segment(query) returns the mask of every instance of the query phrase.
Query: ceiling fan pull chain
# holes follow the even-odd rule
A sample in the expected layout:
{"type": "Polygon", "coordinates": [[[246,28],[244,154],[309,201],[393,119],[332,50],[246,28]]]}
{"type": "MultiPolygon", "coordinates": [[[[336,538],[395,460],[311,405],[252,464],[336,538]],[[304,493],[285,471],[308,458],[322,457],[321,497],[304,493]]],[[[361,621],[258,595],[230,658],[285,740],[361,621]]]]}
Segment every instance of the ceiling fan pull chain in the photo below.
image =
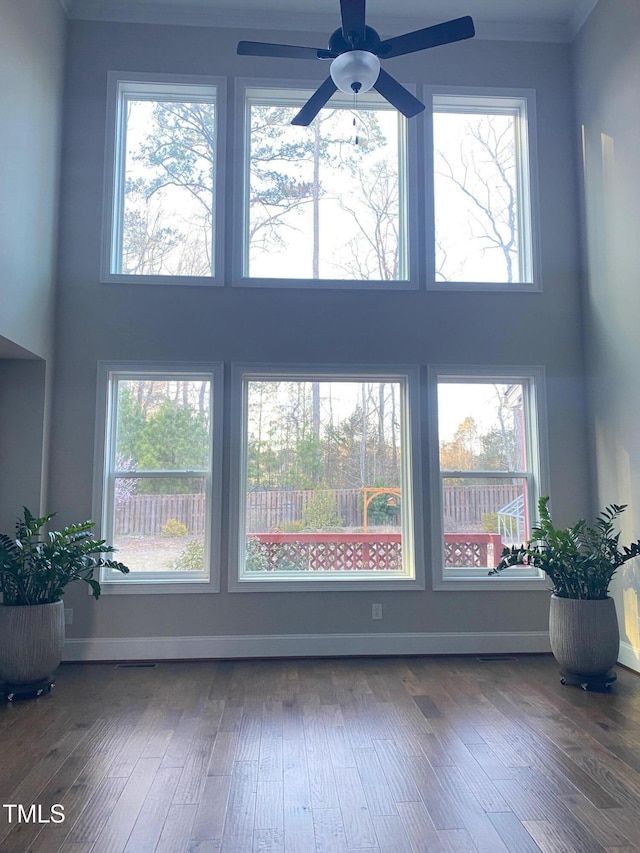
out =
{"type": "MultiPolygon", "coordinates": [[[[357,129],[356,117],[358,108],[357,99],[357,91],[354,90],[354,108],[353,127],[357,129]]],[[[354,133],[355,133],[354,139],[354,143],[356,146],[359,145],[359,138],[358,133],[356,129],[354,133]]]]}

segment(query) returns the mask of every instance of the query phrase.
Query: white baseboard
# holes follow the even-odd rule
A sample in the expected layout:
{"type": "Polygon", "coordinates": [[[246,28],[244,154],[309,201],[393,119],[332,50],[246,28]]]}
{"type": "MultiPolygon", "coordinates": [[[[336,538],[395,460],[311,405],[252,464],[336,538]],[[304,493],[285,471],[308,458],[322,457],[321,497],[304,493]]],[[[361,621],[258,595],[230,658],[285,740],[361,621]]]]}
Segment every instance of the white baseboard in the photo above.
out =
{"type": "Polygon", "coordinates": [[[620,650],[618,659],[619,663],[637,672],[640,672],[640,651],[636,652],[630,644],[623,641],[620,645],[620,650]]]}
{"type": "Polygon", "coordinates": [[[548,631],[534,632],[428,633],[394,634],[347,634],[178,637],[89,638],[66,639],[64,661],[73,661],[263,658],[403,655],[545,653],[550,651],[548,631]]]}

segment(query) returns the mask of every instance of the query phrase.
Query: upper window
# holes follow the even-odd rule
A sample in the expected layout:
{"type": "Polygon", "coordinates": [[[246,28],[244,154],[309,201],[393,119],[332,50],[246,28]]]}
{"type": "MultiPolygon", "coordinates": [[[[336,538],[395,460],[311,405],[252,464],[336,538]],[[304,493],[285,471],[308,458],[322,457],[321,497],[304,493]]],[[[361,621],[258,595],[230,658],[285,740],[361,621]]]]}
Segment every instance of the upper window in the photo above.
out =
{"type": "MultiPolygon", "coordinates": [[[[438,456],[439,494],[434,497],[440,535],[436,558],[444,580],[494,581],[486,573],[496,565],[505,546],[522,543],[528,539],[540,490],[541,455],[538,422],[541,377],[538,371],[495,373],[461,372],[455,371],[431,371],[437,403],[437,439],[433,439],[438,456]]],[[[517,566],[501,575],[503,581],[526,578],[540,579],[539,570],[517,566]]]]}
{"type": "MultiPolygon", "coordinates": [[[[325,588],[332,583],[342,589],[416,585],[416,563],[414,543],[414,479],[409,412],[409,389],[413,374],[382,371],[331,371],[242,372],[242,467],[237,498],[238,516],[238,582],[232,588],[325,588]]],[[[236,562],[234,542],[232,565],[236,562]]]]}
{"type": "Polygon", "coordinates": [[[319,282],[373,287],[405,282],[409,280],[406,183],[406,120],[375,92],[359,97],[356,109],[352,98],[335,95],[308,128],[289,124],[312,91],[245,89],[245,131],[244,236],[242,275],[253,283],[282,284],[319,282]]]}
{"type": "Polygon", "coordinates": [[[529,148],[530,124],[530,97],[511,97],[459,95],[448,94],[433,96],[433,134],[435,277],[436,285],[465,283],[497,287],[535,284],[532,221],[532,201],[529,148]]]}
{"type": "Polygon", "coordinates": [[[105,274],[108,280],[133,277],[147,281],[210,279],[216,275],[216,197],[218,164],[219,86],[203,84],[112,79],[111,105],[114,110],[115,138],[109,156],[111,184],[106,215],[112,226],[105,236],[105,274]]]}
{"type": "Polygon", "coordinates": [[[210,581],[211,551],[217,549],[218,534],[213,534],[212,521],[219,508],[219,499],[214,502],[213,455],[219,453],[219,441],[214,442],[214,396],[220,392],[217,371],[141,370],[119,368],[106,371],[104,446],[97,449],[102,457],[101,500],[102,535],[118,549],[118,560],[128,565],[131,571],[124,583],[121,574],[105,570],[102,579],[106,585],[119,581],[118,588],[125,592],[154,581],[169,584],[210,581]]]}

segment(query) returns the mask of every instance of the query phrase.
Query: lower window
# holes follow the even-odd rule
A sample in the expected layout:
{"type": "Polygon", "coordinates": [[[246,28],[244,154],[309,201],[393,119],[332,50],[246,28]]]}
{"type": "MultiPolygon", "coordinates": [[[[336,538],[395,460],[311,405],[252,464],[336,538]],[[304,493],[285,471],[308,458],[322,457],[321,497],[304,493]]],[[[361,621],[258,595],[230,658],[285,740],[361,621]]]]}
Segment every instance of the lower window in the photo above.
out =
{"type": "Polygon", "coordinates": [[[211,581],[211,563],[213,500],[212,470],[214,422],[214,373],[177,370],[117,370],[106,371],[106,404],[103,489],[101,497],[102,535],[118,549],[117,559],[129,566],[131,572],[124,582],[121,574],[106,570],[102,578],[106,585],[118,581],[122,591],[131,591],[132,587],[153,582],[171,585],[211,581]]]}
{"type": "Polygon", "coordinates": [[[374,372],[242,372],[242,465],[238,503],[238,588],[290,583],[295,588],[332,583],[343,585],[406,583],[416,580],[414,547],[411,448],[409,424],[409,374],[374,372]]]}
{"type": "MultiPolygon", "coordinates": [[[[473,580],[487,582],[495,587],[495,578],[488,578],[487,573],[499,560],[504,547],[525,542],[529,537],[540,490],[541,468],[541,448],[538,428],[541,372],[462,372],[458,370],[434,370],[432,376],[437,407],[437,439],[432,439],[439,472],[439,494],[434,497],[440,532],[438,562],[442,566],[440,579],[455,581],[473,580]]],[[[540,571],[531,567],[521,566],[507,570],[500,576],[503,581],[541,578],[540,571]]]]}

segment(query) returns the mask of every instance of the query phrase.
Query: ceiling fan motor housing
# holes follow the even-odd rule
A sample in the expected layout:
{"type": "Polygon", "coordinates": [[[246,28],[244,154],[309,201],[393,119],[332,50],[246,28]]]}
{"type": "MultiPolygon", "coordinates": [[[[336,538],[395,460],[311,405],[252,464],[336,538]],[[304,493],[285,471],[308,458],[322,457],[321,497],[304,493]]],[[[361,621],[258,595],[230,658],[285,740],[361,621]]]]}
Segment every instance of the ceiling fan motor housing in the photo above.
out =
{"type": "Polygon", "coordinates": [[[364,41],[355,33],[352,34],[349,41],[345,39],[341,28],[336,29],[329,38],[328,49],[339,54],[355,49],[362,50],[370,50],[380,43],[381,39],[376,30],[368,26],[364,26],[364,41]]]}
{"type": "Polygon", "coordinates": [[[380,71],[380,61],[373,53],[363,50],[350,50],[342,54],[332,61],[330,68],[330,74],[335,84],[340,91],[351,94],[357,94],[369,91],[377,81],[380,71]]]}

